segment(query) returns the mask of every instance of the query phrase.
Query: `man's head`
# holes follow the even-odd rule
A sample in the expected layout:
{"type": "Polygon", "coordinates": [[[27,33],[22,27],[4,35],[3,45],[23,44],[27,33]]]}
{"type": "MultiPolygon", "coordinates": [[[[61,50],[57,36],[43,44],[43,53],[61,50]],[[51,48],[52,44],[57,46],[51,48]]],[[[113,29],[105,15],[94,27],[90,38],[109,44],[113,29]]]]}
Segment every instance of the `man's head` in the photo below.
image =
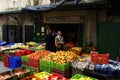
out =
{"type": "Polygon", "coordinates": [[[60,31],[58,31],[58,35],[62,35],[62,32],[60,31]]]}

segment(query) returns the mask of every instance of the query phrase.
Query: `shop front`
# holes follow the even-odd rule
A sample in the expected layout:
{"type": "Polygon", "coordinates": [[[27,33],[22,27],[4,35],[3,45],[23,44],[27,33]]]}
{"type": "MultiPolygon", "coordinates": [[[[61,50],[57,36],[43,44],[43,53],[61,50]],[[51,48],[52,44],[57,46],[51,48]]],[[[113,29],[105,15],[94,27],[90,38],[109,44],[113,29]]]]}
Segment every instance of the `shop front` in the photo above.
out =
{"type": "Polygon", "coordinates": [[[54,32],[55,30],[56,34],[58,30],[59,32],[59,30],[63,32],[64,40],[65,38],[65,43],[72,42],[70,41],[74,42],[77,46],[82,46],[83,44],[83,37],[84,25],[85,13],[83,10],[82,12],[78,11],[65,11],[61,12],[48,12],[44,13],[44,23],[45,25],[49,25],[54,32]]]}

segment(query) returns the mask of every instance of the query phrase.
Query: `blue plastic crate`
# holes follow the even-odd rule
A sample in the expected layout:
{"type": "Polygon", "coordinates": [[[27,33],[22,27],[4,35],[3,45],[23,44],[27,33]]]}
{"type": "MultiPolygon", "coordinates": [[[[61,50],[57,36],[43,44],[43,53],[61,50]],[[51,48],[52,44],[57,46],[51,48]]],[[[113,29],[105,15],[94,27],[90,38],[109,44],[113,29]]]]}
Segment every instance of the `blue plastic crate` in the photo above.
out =
{"type": "Polygon", "coordinates": [[[11,44],[7,44],[6,46],[12,46],[16,43],[9,43],[11,44]]]}
{"type": "Polygon", "coordinates": [[[5,41],[1,41],[0,44],[0,46],[2,46],[8,43],[5,41]]]}
{"type": "Polygon", "coordinates": [[[10,68],[16,68],[21,67],[21,57],[11,56],[10,59],[10,68]]]}

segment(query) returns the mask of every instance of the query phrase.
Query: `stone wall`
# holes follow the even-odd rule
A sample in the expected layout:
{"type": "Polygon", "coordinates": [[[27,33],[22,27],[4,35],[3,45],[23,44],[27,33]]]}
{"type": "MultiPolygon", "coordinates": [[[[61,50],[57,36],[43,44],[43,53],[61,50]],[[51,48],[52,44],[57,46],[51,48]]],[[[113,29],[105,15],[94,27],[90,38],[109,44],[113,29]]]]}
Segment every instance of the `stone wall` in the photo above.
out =
{"type": "Polygon", "coordinates": [[[28,14],[24,13],[20,13],[16,14],[9,14],[0,16],[0,42],[2,39],[2,26],[5,25],[19,25],[23,27],[23,42],[25,37],[24,34],[25,36],[25,31],[24,33],[25,29],[24,31],[25,27],[25,25],[34,25],[34,21],[35,21],[31,15],[34,15],[32,14],[26,13],[28,14]],[[16,17],[17,19],[16,21],[13,17],[16,17]]]}

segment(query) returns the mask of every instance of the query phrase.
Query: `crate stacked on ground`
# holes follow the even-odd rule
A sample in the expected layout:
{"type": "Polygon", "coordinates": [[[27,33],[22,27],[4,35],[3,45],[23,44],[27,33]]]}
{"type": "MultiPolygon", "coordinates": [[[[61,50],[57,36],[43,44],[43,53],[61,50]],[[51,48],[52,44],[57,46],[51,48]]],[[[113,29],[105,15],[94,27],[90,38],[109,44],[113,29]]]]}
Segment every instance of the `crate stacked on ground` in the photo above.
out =
{"type": "Polygon", "coordinates": [[[97,79],[83,75],[79,74],[75,74],[72,78],[69,79],[72,80],[99,80],[97,79]]]}
{"type": "Polygon", "coordinates": [[[31,54],[31,51],[29,50],[15,50],[14,55],[17,56],[21,56],[31,54]]]}
{"type": "Polygon", "coordinates": [[[60,75],[60,74],[55,73],[53,74],[50,76],[49,76],[47,80],[70,80],[66,78],[60,75]]]}
{"type": "Polygon", "coordinates": [[[29,65],[32,67],[39,68],[39,60],[45,57],[46,55],[47,57],[50,53],[50,52],[45,50],[41,50],[39,51],[38,51],[34,53],[29,55],[30,60],[29,65]]]}
{"type": "Polygon", "coordinates": [[[2,51],[0,51],[0,60],[3,61],[4,61],[4,55],[2,51]]]}
{"type": "Polygon", "coordinates": [[[40,69],[40,59],[44,58],[44,57],[49,55],[50,53],[50,52],[45,50],[42,50],[35,52],[29,55],[22,56],[22,64],[24,67],[28,67],[27,68],[32,70],[36,72],[37,70],[37,73],[40,69]]]}
{"type": "Polygon", "coordinates": [[[4,55],[4,65],[5,67],[9,67],[10,65],[10,55],[4,55]]]}
{"type": "Polygon", "coordinates": [[[21,57],[15,56],[10,56],[9,60],[10,58],[9,62],[10,60],[9,64],[10,63],[9,67],[12,68],[16,68],[21,67],[21,57]]]}

